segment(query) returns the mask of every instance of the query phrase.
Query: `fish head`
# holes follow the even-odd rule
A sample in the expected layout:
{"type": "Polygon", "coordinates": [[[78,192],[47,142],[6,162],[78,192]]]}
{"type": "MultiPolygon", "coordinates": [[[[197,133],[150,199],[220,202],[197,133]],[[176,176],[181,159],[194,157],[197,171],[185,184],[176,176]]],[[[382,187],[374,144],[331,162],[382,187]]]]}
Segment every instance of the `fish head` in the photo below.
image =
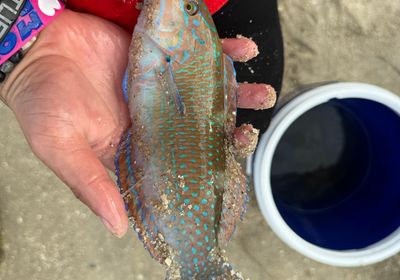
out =
{"type": "Polygon", "coordinates": [[[188,61],[191,55],[195,52],[198,54],[210,50],[210,46],[214,46],[217,39],[218,41],[218,35],[210,13],[203,0],[145,0],[141,17],[136,28],[141,30],[149,36],[167,58],[182,64],[188,61]]]}

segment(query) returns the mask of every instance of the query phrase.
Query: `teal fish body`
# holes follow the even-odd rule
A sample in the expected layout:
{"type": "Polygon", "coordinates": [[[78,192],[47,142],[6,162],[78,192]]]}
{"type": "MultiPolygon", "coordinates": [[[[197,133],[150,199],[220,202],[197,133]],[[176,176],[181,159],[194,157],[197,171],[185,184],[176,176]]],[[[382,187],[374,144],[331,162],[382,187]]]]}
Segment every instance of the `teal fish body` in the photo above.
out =
{"type": "Polygon", "coordinates": [[[236,103],[236,83],[232,61],[223,54],[221,44],[210,14],[202,1],[182,0],[145,0],[132,40],[127,73],[127,96],[132,124],[120,145],[116,159],[116,166],[118,181],[132,225],[152,257],[167,266],[167,279],[242,279],[240,274],[234,272],[222,253],[222,249],[230,239],[236,224],[243,214],[246,197],[246,180],[232,152],[233,132],[235,125],[236,103]]]}

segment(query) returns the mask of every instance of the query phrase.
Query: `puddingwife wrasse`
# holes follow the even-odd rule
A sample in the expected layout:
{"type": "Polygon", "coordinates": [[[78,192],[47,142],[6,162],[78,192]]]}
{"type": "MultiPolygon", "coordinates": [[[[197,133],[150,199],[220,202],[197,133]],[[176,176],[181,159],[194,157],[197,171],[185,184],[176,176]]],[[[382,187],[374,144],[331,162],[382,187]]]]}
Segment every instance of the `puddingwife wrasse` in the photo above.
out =
{"type": "Polygon", "coordinates": [[[126,79],[127,89],[126,93],[132,124],[120,144],[116,158],[116,168],[118,181],[132,225],[152,257],[167,266],[167,279],[242,279],[239,273],[234,272],[224,256],[222,249],[230,239],[243,213],[247,195],[246,179],[234,156],[233,133],[235,126],[237,86],[232,62],[222,51],[221,43],[209,11],[202,0],[145,0],[140,17],[134,31],[129,54],[129,62],[126,79]]]}

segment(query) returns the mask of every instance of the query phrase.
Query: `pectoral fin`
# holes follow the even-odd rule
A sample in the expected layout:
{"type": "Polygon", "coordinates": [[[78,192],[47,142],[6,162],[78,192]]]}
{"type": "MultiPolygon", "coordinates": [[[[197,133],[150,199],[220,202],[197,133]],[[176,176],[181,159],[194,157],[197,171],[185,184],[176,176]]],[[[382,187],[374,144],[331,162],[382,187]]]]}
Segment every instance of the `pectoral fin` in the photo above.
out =
{"type": "Polygon", "coordinates": [[[174,76],[173,68],[171,60],[167,58],[166,68],[159,71],[160,82],[162,91],[162,93],[166,94],[169,101],[169,102],[173,103],[176,109],[179,114],[184,115],[186,110],[180,93],[175,81],[174,76]]]}

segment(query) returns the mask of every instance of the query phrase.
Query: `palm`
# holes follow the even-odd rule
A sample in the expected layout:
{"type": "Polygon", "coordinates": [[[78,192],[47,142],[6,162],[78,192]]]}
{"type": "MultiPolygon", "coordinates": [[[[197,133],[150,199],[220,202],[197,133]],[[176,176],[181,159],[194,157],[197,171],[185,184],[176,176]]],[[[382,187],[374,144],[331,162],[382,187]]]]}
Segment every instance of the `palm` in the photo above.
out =
{"type": "MultiPolygon", "coordinates": [[[[129,123],[128,113],[121,94],[121,80],[127,61],[127,50],[130,40],[129,34],[116,26],[98,18],[66,11],[50,26],[42,32],[37,42],[23,61],[24,65],[20,73],[14,73],[19,90],[8,98],[10,106],[14,111],[34,152],[70,186],[74,192],[98,214],[104,217],[104,212],[113,212],[124,217],[122,203],[113,207],[117,209],[106,209],[106,201],[120,199],[116,189],[103,166],[98,161],[98,157],[107,167],[112,168],[112,158],[122,133],[129,123]],[[103,189],[97,186],[104,185],[103,189]]],[[[110,220],[115,218],[110,216],[110,220]]]]}
{"type": "Polygon", "coordinates": [[[18,117],[31,144],[39,155],[51,149],[68,149],[69,144],[74,147],[70,141],[85,140],[108,166],[114,150],[110,148],[117,143],[122,131],[127,125],[128,120],[126,108],[121,97],[121,79],[127,60],[127,49],[130,39],[128,34],[114,25],[94,17],[70,13],[64,15],[42,34],[40,40],[32,51],[48,50],[48,53],[41,53],[39,58],[33,62],[39,66],[24,68],[28,71],[33,67],[35,72],[26,76],[31,76],[28,91],[18,95],[15,100],[15,109],[19,112],[18,117]],[[51,45],[50,49],[44,45],[51,45]],[[34,145],[37,141],[41,145],[34,145]]]}

